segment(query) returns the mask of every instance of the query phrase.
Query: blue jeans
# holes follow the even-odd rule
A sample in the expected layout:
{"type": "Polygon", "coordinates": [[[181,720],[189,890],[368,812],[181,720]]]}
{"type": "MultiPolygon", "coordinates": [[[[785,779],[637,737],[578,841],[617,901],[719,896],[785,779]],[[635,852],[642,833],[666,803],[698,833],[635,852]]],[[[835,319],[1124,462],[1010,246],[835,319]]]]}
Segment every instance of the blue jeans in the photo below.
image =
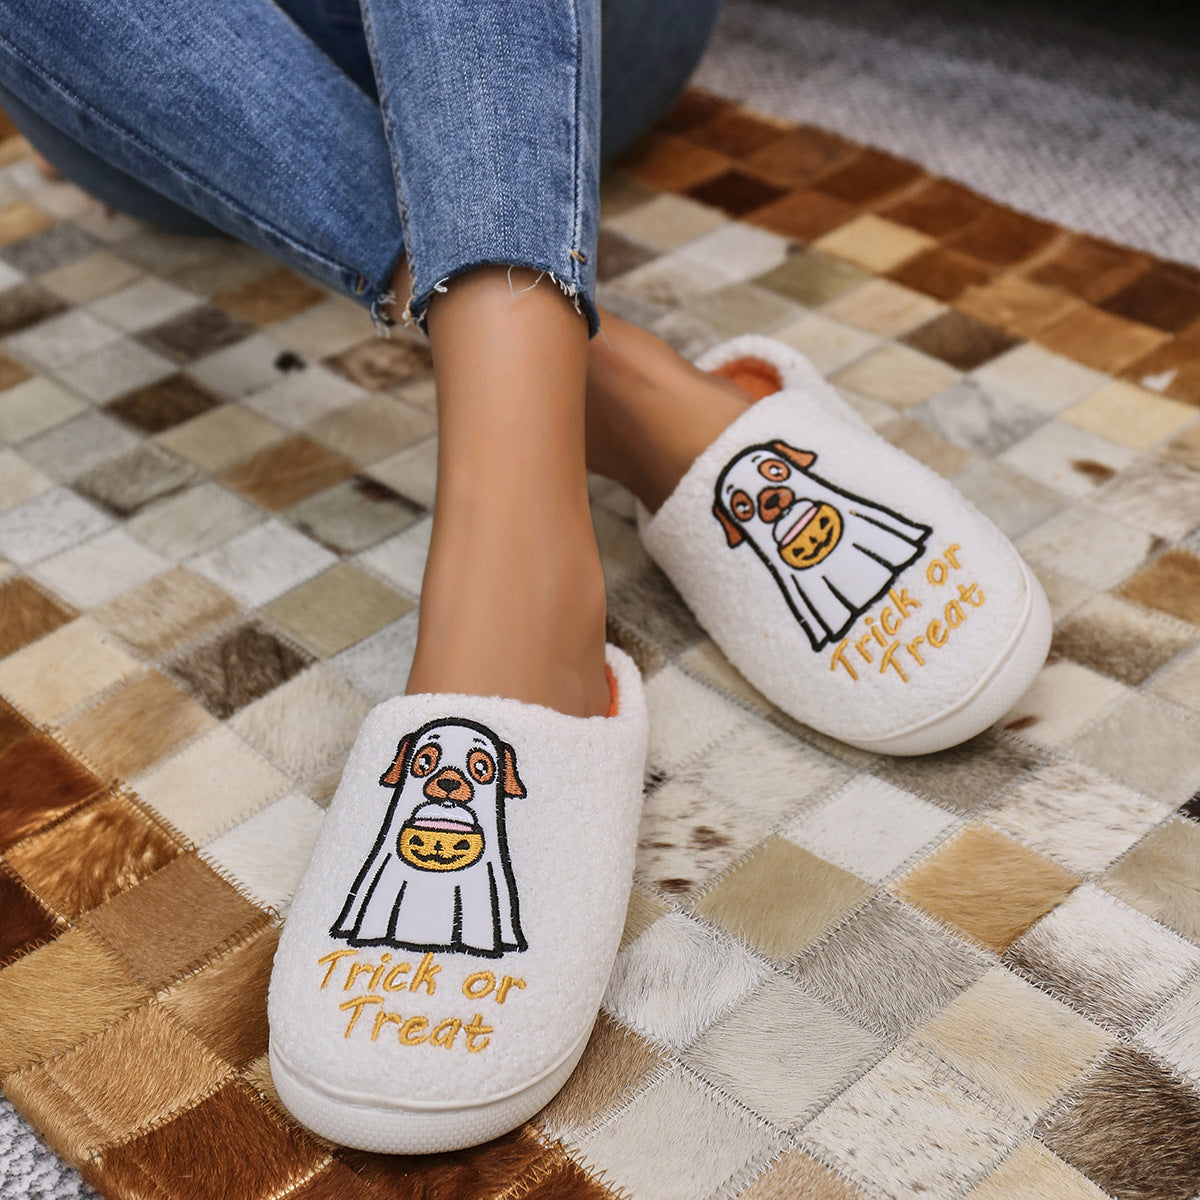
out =
{"type": "Polygon", "coordinates": [[[220,0],[0,0],[0,104],[27,137],[65,175],[114,207],[172,229],[197,233],[215,228],[246,241],[381,314],[395,266],[406,253],[414,287],[410,315],[421,324],[431,296],[453,276],[482,264],[517,264],[549,273],[598,328],[594,297],[599,163],[629,143],[667,107],[690,74],[715,24],[721,0],[490,0],[360,0],[319,0],[220,0]]]}

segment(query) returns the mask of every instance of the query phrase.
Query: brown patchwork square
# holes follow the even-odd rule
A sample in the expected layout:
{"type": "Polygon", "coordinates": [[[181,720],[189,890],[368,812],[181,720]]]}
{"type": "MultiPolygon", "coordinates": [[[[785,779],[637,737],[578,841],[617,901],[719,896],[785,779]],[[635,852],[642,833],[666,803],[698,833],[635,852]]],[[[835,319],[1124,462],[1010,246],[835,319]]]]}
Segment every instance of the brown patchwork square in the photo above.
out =
{"type": "Polygon", "coordinates": [[[535,1119],[535,1123],[549,1136],[560,1136],[589,1127],[624,1099],[631,1098],[651,1074],[659,1069],[666,1060],[664,1052],[636,1033],[626,1028],[602,1011],[597,1020],[584,1053],[565,1086],[535,1119]]]}
{"type": "Polygon", "coordinates": [[[849,162],[821,178],[816,185],[819,190],[849,203],[860,206],[878,202],[886,196],[916,182],[924,173],[915,164],[872,148],[864,149],[849,162]]]}
{"type": "Polygon", "coordinates": [[[147,991],[130,978],[114,955],[91,932],[73,928],[55,940],[25,955],[0,971],[0,1011],[5,1015],[0,1024],[0,1077],[58,1054],[113,1023],[148,997],[147,991]],[[47,1020],[47,997],[55,997],[54,1020],[47,1020]]]}
{"type": "Polygon", "coordinates": [[[159,672],[151,670],[123,682],[97,705],[85,711],[62,730],[63,741],[102,774],[122,779],[136,776],[175,749],[184,745],[215,723],[208,713],[159,672]]]}
{"type": "Polygon", "coordinates": [[[212,962],[159,995],[159,1000],[171,1014],[222,1059],[239,1069],[267,1052],[268,1040],[267,1013],[267,990],[279,932],[277,928],[268,928],[252,937],[249,941],[226,952],[212,962]]]}
{"type": "Polygon", "coordinates": [[[1132,686],[1138,685],[1200,636],[1198,630],[1165,619],[1158,614],[1126,603],[1114,597],[1106,595],[1092,600],[1076,611],[1055,630],[1051,651],[1132,686]]]}
{"type": "Polygon", "coordinates": [[[83,1114],[86,1124],[71,1141],[86,1150],[130,1136],[213,1093],[230,1070],[154,1002],[138,1008],[81,1045],[40,1068],[70,1100],[72,1107],[83,1114]]]}
{"type": "Polygon", "coordinates": [[[700,202],[721,210],[733,217],[739,217],[773,202],[785,194],[784,189],[738,169],[733,169],[689,189],[688,194],[700,202]]]}
{"type": "Polygon", "coordinates": [[[1200,318],[1200,288],[1179,278],[1165,265],[1153,264],[1118,291],[1101,302],[1101,307],[1112,313],[1170,333],[1178,333],[1200,318]]]}
{"type": "Polygon", "coordinates": [[[378,1200],[378,1193],[369,1188],[367,1184],[345,1165],[337,1160],[332,1160],[310,1179],[298,1188],[288,1193],[288,1200],[378,1200]]]}
{"type": "Polygon", "coordinates": [[[382,391],[390,389],[432,370],[432,360],[428,349],[424,344],[394,338],[388,339],[372,338],[326,359],[323,364],[338,374],[369,391],[382,391]]]}
{"type": "Polygon", "coordinates": [[[811,126],[800,126],[786,131],[776,131],[776,137],[749,154],[740,156],[742,168],[785,189],[802,187],[853,157],[857,147],[837,135],[811,126]]]}
{"type": "Polygon", "coordinates": [[[1168,551],[1129,579],[1119,590],[1119,594],[1126,598],[1172,615],[1200,626],[1200,558],[1182,549],[1168,551]]]}
{"type": "Polygon", "coordinates": [[[888,273],[888,278],[912,289],[946,302],[953,301],[969,287],[979,286],[988,282],[994,273],[993,269],[973,258],[941,245],[925,251],[906,261],[888,273]]]}
{"type": "Polygon", "coordinates": [[[22,365],[4,354],[0,354],[0,390],[5,390],[25,381],[32,377],[32,372],[22,365]]]}
{"type": "Polygon", "coordinates": [[[72,484],[74,490],[94,500],[119,518],[129,517],[152,501],[178,492],[200,476],[199,469],[152,443],[144,443],[133,450],[107,462],[83,475],[72,484]]]}
{"type": "Polygon", "coordinates": [[[12,845],[96,795],[102,788],[101,780],[97,778],[57,743],[45,735],[37,734],[19,739],[0,754],[0,851],[12,845]]]}
{"type": "Polygon", "coordinates": [[[617,161],[618,168],[645,185],[667,191],[682,192],[721,174],[732,165],[727,156],[670,134],[651,133],[641,139],[617,161]]]}
{"type": "Polygon", "coordinates": [[[606,282],[657,258],[657,253],[610,228],[602,226],[599,232],[596,261],[596,282],[606,282]]]}
{"type": "Polygon", "coordinates": [[[287,268],[280,267],[239,286],[219,292],[212,298],[215,305],[235,318],[257,325],[263,325],[288,318],[306,310],[324,299],[327,293],[315,284],[287,268]]]}
{"type": "Polygon", "coordinates": [[[736,158],[743,158],[764,146],[778,139],[783,131],[780,124],[731,107],[726,107],[719,111],[714,117],[691,128],[687,135],[690,141],[736,158]]]}
{"type": "Polygon", "coordinates": [[[684,134],[709,121],[730,107],[730,102],[697,88],[689,88],[684,90],[660,120],[656,123],[655,128],[670,134],[684,134]]]}
{"type": "Polygon", "coordinates": [[[222,720],[287,681],[314,661],[311,655],[292,646],[253,621],[228,631],[192,649],[171,663],[170,669],[214,716],[222,720]]]}
{"type": "Polygon", "coordinates": [[[0,751],[4,750],[20,739],[34,732],[36,728],[13,707],[0,697],[0,751]]]}
{"type": "Polygon", "coordinates": [[[265,448],[226,472],[221,481],[269,510],[279,511],[354,475],[357,469],[352,462],[302,434],[295,434],[278,444],[265,448]]]}
{"type": "Polygon", "coordinates": [[[49,228],[54,224],[54,218],[34,205],[26,201],[16,201],[0,207],[0,245],[6,246],[49,228]]]}
{"type": "Polygon", "coordinates": [[[181,424],[220,405],[221,401],[186,375],[177,373],[166,378],[129,392],[107,403],[105,409],[132,427],[148,434],[156,434],[181,424]]]}
{"type": "Polygon", "coordinates": [[[801,189],[788,192],[777,200],[746,215],[746,220],[783,236],[806,241],[811,241],[845,224],[857,214],[858,209],[853,205],[818,191],[801,189]]]}
{"type": "Polygon", "coordinates": [[[884,759],[880,765],[879,774],[903,789],[925,795],[968,816],[984,811],[996,803],[1001,793],[1027,778],[1043,762],[1038,751],[990,731],[951,749],[917,757],[884,759]]]}
{"type": "Polygon", "coordinates": [[[1090,306],[1084,306],[1040,330],[1038,341],[1047,348],[1084,365],[1110,373],[1118,372],[1151,352],[1167,339],[1167,335],[1144,324],[1136,323],[1090,306]]]}
{"type": "Polygon", "coordinates": [[[412,602],[355,566],[343,562],[276,600],[263,610],[263,615],[280,626],[314,653],[327,658],[354,644],[410,612],[414,606],[412,602]]]}
{"type": "Polygon", "coordinates": [[[65,312],[68,307],[63,301],[35,283],[25,283],[0,291],[0,337],[6,337],[24,330],[42,321],[65,312]]]}
{"type": "Polygon", "coordinates": [[[0,861],[0,968],[24,955],[36,946],[53,938],[60,930],[61,926],[53,913],[0,861]]]}
{"type": "Polygon", "coordinates": [[[77,615],[74,610],[44,592],[23,576],[0,584],[0,658],[4,657],[70,621],[77,615]]]}
{"type": "Polygon", "coordinates": [[[203,305],[189,310],[181,315],[138,334],[137,339],[150,349],[178,363],[182,364],[239,342],[255,331],[253,326],[212,305],[203,305]]]}
{"type": "Polygon", "coordinates": [[[804,1150],[795,1147],[773,1163],[744,1190],[738,1193],[738,1200],[857,1200],[867,1200],[867,1195],[854,1184],[804,1150]]]}
{"type": "Polygon", "coordinates": [[[544,1159],[538,1162],[520,1182],[522,1200],[611,1200],[612,1193],[609,1188],[587,1173],[579,1163],[562,1152],[553,1150],[544,1159]]]}
{"type": "Polygon", "coordinates": [[[537,1139],[531,1125],[525,1125],[483,1145],[445,1153],[418,1155],[384,1155],[346,1149],[340,1149],[337,1156],[389,1200],[406,1200],[410,1197],[498,1197],[508,1191],[515,1191],[513,1184],[538,1164],[553,1161],[537,1139]]]}
{"type": "Polygon", "coordinates": [[[988,205],[980,217],[956,234],[947,239],[947,246],[994,266],[1010,267],[1026,260],[1049,243],[1059,233],[1053,225],[999,206],[988,205]]]}
{"type": "Polygon", "coordinates": [[[929,179],[914,191],[881,209],[881,214],[891,220],[910,227],[934,237],[943,238],[962,228],[978,217],[987,206],[986,202],[974,192],[949,180],[929,179]]]}
{"type": "Polygon", "coordinates": [[[125,795],[119,792],[105,795],[8,851],[6,857],[28,886],[69,919],[73,919],[141,881],[177,857],[184,850],[171,835],[125,795]]]}
{"type": "Polygon", "coordinates": [[[1052,1150],[1110,1194],[1124,1200],[1190,1200],[1200,1188],[1200,1097],[1142,1052],[1128,1045],[1112,1048],[1094,1071],[1070,1094],[1060,1108],[1043,1119],[1036,1132],[1052,1150]]]}
{"type": "Polygon", "coordinates": [[[904,336],[901,340],[912,348],[945,362],[961,371],[971,371],[1017,345],[1017,340],[1001,330],[977,320],[963,313],[952,310],[942,314],[904,336]]]}
{"type": "Polygon", "coordinates": [[[86,925],[102,936],[127,964],[134,977],[152,989],[163,987],[225,943],[267,917],[192,853],[177,858],[135,886],[119,894],[85,916],[86,925]]]}
{"type": "Polygon", "coordinates": [[[1082,304],[1079,300],[1061,291],[1034,283],[1015,274],[999,276],[987,285],[967,289],[955,302],[958,309],[986,323],[998,327],[1019,338],[1032,338],[1046,326],[1061,319],[1082,304]]]}
{"type": "Polygon", "coordinates": [[[137,1139],[109,1149],[87,1166],[86,1177],[105,1194],[123,1196],[152,1196],[156,1200],[195,1200],[199,1197],[235,1197],[239,1200],[261,1200],[290,1193],[293,1186],[315,1173],[328,1151],[308,1132],[286,1123],[244,1084],[237,1080],[227,1083],[204,1101],[137,1139]]]}
{"type": "Polygon", "coordinates": [[[1155,830],[1129,854],[1110,869],[1103,881],[1104,887],[1134,907],[1194,941],[1200,942],[1200,824],[1186,820],[1172,820],[1155,830]]]}
{"type": "Polygon", "coordinates": [[[779,961],[790,959],[839,917],[866,898],[872,888],[862,880],[780,837],[772,837],[755,850],[744,862],[700,898],[695,910],[779,961]]]}
{"type": "Polygon", "coordinates": [[[1029,272],[1029,278],[1036,282],[1059,288],[1090,303],[1100,302],[1125,286],[1147,268],[1148,260],[1145,254],[1085,235],[1071,233],[1055,247],[1048,257],[1029,272]]]}
{"type": "Polygon", "coordinates": [[[1081,880],[1059,865],[1001,834],[975,824],[963,830],[934,854],[893,884],[891,890],[903,899],[1000,954],[1040,917],[1059,905],[1081,880]]]}

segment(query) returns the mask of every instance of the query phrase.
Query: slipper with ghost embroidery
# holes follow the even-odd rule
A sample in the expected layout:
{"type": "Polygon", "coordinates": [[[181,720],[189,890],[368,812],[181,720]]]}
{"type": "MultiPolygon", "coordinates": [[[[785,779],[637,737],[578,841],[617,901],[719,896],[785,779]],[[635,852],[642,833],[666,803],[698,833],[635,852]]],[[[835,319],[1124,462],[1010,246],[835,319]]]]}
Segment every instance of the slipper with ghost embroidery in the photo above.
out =
{"type": "Polygon", "coordinates": [[[638,522],[644,543],[714,641],[751,684],[794,719],[850,744],[879,753],[910,755],[942,750],[976,735],[1005,713],[1031,684],[1048,653],[1052,619],[1043,589],[1006,537],[943,479],[875,434],[803,356],[776,340],[749,334],[712,349],[697,365],[738,382],[756,401],[699,457],[653,517],[639,506],[638,522]]]}
{"type": "Polygon", "coordinates": [[[585,1048],[617,950],[632,881],[647,739],[646,707],[638,669],[627,655],[609,645],[607,667],[612,704],[607,716],[575,718],[541,706],[495,697],[423,693],[398,697],[377,706],[365,719],[283,928],[269,988],[270,1067],[281,1101],[300,1122],[333,1142],[382,1153],[421,1153],[455,1149],[489,1140],[529,1119],[562,1087],[585,1048]]]}

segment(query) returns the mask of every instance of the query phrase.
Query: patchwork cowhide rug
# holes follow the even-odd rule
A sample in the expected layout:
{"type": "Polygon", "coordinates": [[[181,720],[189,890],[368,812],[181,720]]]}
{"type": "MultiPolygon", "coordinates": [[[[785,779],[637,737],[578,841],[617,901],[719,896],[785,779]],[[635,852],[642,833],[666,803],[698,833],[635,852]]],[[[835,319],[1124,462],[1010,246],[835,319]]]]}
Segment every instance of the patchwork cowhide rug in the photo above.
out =
{"type": "Polygon", "coordinates": [[[636,892],[605,1007],[585,1058],[560,1097],[521,1131],[471,1151],[425,1159],[347,1152],[307,1134],[280,1111],[267,1068],[264,993],[278,928],[355,730],[368,707],[404,685],[434,484],[434,417],[427,351],[405,336],[376,341],[365,314],[238,244],[167,237],[38,176],[16,136],[0,143],[0,1049],[0,1085],[11,1102],[101,1193],[121,1200],[410,1198],[900,1198],[1189,1200],[1200,1185],[1200,274],[1038,222],[892,157],[811,128],[777,125],[695,92],[606,181],[601,300],[692,353],[741,331],[768,331],[806,352],[883,435],[946,475],[1015,539],[1052,595],[1057,624],[1052,657],[1030,693],[996,728],[957,750],[913,761],[871,758],[792,725],[733,673],[638,547],[628,496],[596,480],[594,512],[610,584],[611,634],[645,670],[653,727],[636,892]]]}

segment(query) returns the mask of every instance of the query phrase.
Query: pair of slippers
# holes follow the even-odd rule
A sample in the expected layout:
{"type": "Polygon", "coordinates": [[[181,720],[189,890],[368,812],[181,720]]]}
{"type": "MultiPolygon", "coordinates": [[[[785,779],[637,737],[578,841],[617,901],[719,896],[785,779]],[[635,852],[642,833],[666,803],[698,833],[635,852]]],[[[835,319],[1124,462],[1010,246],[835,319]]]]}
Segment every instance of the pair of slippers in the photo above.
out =
{"type": "MultiPolygon", "coordinates": [[[[335,1142],[367,1150],[414,1153],[456,1149],[495,1137],[530,1118],[562,1087],[584,1050],[616,954],[632,880],[647,738],[646,708],[638,669],[625,653],[608,646],[609,715],[582,719],[501,697],[429,694],[401,696],[377,706],[365,719],[281,935],[269,995],[270,1065],[279,1096],[301,1123],[335,1142]]],[[[637,513],[643,542],[713,639],[750,682],[794,719],[860,748],[887,754],[925,754],[969,739],[1007,711],[1031,683],[1048,653],[1051,614],[1042,589],[1007,539],[944,481],[874,434],[801,355],[771,339],[744,336],[717,348],[699,362],[761,397],[699,457],[657,514],[637,513]]]]}

